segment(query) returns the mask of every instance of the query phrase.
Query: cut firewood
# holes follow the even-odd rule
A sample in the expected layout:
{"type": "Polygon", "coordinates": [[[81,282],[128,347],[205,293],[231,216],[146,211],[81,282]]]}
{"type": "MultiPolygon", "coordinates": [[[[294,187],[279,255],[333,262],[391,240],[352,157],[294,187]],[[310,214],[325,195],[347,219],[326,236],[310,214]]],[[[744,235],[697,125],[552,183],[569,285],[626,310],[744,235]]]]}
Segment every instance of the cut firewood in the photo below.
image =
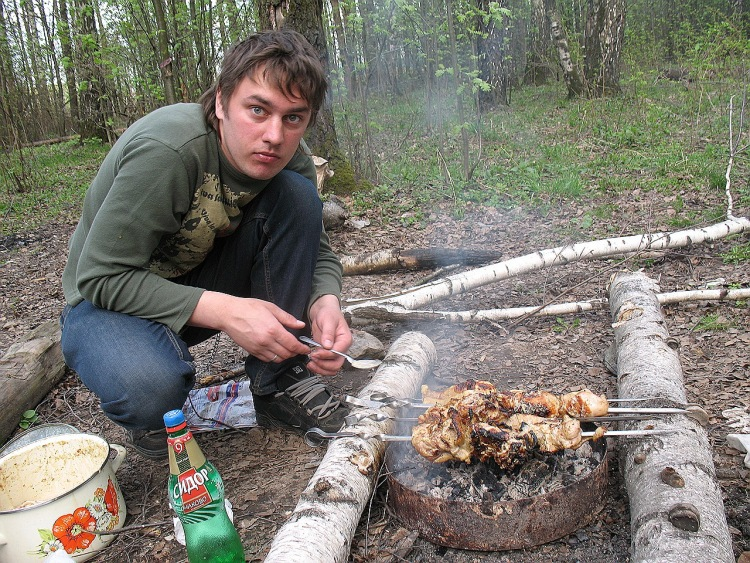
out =
{"type": "MultiPolygon", "coordinates": [[[[630,505],[633,562],[670,561],[691,561],[734,562],[731,539],[724,510],[721,491],[716,477],[711,448],[706,431],[699,423],[686,416],[670,415],[648,423],[659,430],[670,430],[668,434],[620,443],[621,459],[630,505]]],[[[687,402],[682,372],[674,340],[669,336],[657,296],[659,288],[656,282],[641,273],[616,273],[611,279],[609,293],[614,332],[614,342],[607,355],[610,359],[606,365],[617,373],[619,397],[658,397],[651,406],[662,406],[661,402],[683,404],[687,402]]]]}
{"type": "Polygon", "coordinates": [[[421,249],[396,249],[386,250],[352,256],[341,256],[345,276],[383,273],[388,271],[425,269],[459,264],[464,265],[471,265],[484,264],[498,259],[503,255],[499,252],[467,249],[439,248],[425,248],[421,249]]]}
{"type": "Polygon", "coordinates": [[[61,379],[66,371],[60,344],[60,330],[58,321],[50,321],[39,326],[28,334],[21,340],[11,345],[0,361],[0,387],[3,391],[0,397],[0,445],[17,429],[24,411],[33,409],[46,397],[49,392],[61,379]]]}
{"type": "MultiPolygon", "coordinates": [[[[371,495],[384,457],[385,445],[379,439],[339,438],[330,443],[327,453],[303,493],[291,517],[275,536],[265,563],[299,561],[335,563],[348,561],[351,544],[357,525],[371,495]]],[[[371,381],[359,394],[359,398],[368,398],[371,394],[378,392],[397,397],[411,397],[417,395],[423,380],[436,361],[436,350],[431,340],[421,333],[409,332],[397,338],[371,381]]],[[[392,432],[393,420],[377,421],[367,419],[357,423],[358,429],[365,429],[373,434],[392,432]]]]}

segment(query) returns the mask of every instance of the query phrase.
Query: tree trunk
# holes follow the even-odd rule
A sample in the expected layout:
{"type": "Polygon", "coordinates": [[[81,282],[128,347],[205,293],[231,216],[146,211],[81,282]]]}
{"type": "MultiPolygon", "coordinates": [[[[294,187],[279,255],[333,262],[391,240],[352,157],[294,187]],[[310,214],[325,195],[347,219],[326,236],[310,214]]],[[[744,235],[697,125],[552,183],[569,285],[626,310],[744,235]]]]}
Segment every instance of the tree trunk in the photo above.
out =
{"type": "Polygon", "coordinates": [[[76,124],[79,120],[79,113],[78,90],[75,71],[74,56],[70,31],[71,30],[67,0],[57,0],[58,10],[58,24],[57,29],[63,57],[63,65],[66,78],[66,84],[71,121],[76,124]]]}
{"type": "Polygon", "coordinates": [[[573,98],[581,96],[585,91],[583,82],[579,70],[573,63],[567,37],[557,10],[556,0],[544,0],[545,9],[553,42],[557,49],[559,62],[567,88],[569,98],[573,98]]]}
{"type": "Polygon", "coordinates": [[[47,134],[50,122],[50,102],[47,78],[40,60],[41,56],[39,50],[42,45],[39,34],[33,2],[25,1],[20,4],[23,10],[24,22],[26,37],[26,52],[30,66],[31,74],[27,77],[33,94],[33,103],[35,107],[35,112],[31,117],[27,126],[32,125],[33,129],[29,131],[31,138],[38,138],[47,134]]]}
{"type": "Polygon", "coordinates": [[[344,77],[344,82],[346,89],[346,95],[349,100],[354,99],[355,95],[354,80],[354,69],[352,53],[348,44],[346,29],[347,25],[342,18],[342,12],[339,0],[331,0],[331,8],[333,23],[333,29],[339,49],[339,57],[343,69],[344,77]]]}
{"type": "Polygon", "coordinates": [[[620,67],[620,60],[624,39],[625,17],[625,0],[589,0],[589,10],[586,27],[584,41],[585,62],[584,73],[589,89],[589,95],[596,97],[607,96],[617,94],[621,91],[619,83],[620,67]]]}
{"type": "Polygon", "coordinates": [[[76,57],[80,88],[79,98],[80,106],[79,125],[78,129],[82,139],[98,138],[107,143],[110,136],[107,129],[108,120],[103,108],[104,87],[105,83],[99,61],[101,52],[94,14],[95,10],[93,6],[88,4],[91,0],[76,0],[76,57]]]}
{"type": "MultiPolygon", "coordinates": [[[[385,444],[379,439],[340,438],[331,442],[326,454],[302,495],[291,517],[275,536],[265,563],[281,563],[301,561],[334,563],[348,561],[352,539],[361,516],[373,492],[385,454],[385,444]]],[[[397,338],[371,381],[359,394],[359,398],[368,398],[376,391],[395,397],[412,397],[418,394],[422,382],[436,361],[436,351],[433,343],[424,334],[409,332],[397,338]]],[[[393,433],[393,420],[379,422],[367,419],[357,423],[356,428],[368,433],[393,433]]]]}
{"type": "Polygon", "coordinates": [[[461,158],[463,174],[463,179],[467,182],[470,178],[470,150],[466,119],[463,101],[463,87],[461,80],[463,73],[458,61],[457,44],[457,36],[454,23],[453,10],[453,0],[446,0],[446,7],[450,54],[451,56],[451,63],[453,70],[452,75],[456,105],[457,119],[460,127],[461,145],[461,158]]]}
{"type": "MultiPolygon", "coordinates": [[[[278,29],[286,25],[304,35],[319,54],[326,75],[330,76],[330,68],[326,34],[323,25],[323,0],[302,0],[292,3],[276,3],[276,0],[266,0],[258,3],[257,10],[258,19],[261,29],[278,29]]],[[[330,89],[317,116],[316,122],[306,132],[305,139],[313,153],[322,157],[329,161],[336,174],[330,179],[329,188],[333,193],[351,193],[357,186],[350,164],[341,150],[338,140],[335,127],[330,89]]]]}
{"type": "Polygon", "coordinates": [[[354,256],[341,256],[340,259],[344,268],[344,276],[381,273],[389,271],[402,270],[414,270],[439,267],[458,264],[466,264],[473,265],[486,263],[499,259],[502,253],[490,251],[443,248],[410,249],[409,250],[399,249],[386,250],[354,256]]]}
{"type": "MultiPolygon", "coordinates": [[[[510,64],[507,55],[506,41],[508,42],[507,32],[509,25],[506,15],[500,16],[486,18],[495,3],[488,0],[477,0],[477,5],[479,12],[477,19],[477,25],[479,32],[477,40],[477,50],[479,73],[479,78],[488,83],[492,88],[488,91],[482,90],[478,93],[480,109],[484,111],[503,105],[507,106],[510,102],[510,64]]],[[[504,9],[507,0],[503,0],[498,7],[504,9]]]]}
{"type": "Polygon", "coordinates": [[[8,40],[4,0],[0,0],[0,130],[0,147],[11,147],[20,146],[21,140],[13,117],[19,113],[17,83],[12,63],[11,49],[8,40]]]}
{"type": "Polygon", "coordinates": [[[205,9],[197,10],[195,0],[189,0],[190,20],[190,25],[197,62],[197,66],[200,72],[197,77],[197,88],[195,92],[197,96],[211,86],[212,81],[212,77],[207,64],[208,56],[204,42],[204,37],[210,37],[211,33],[207,31],[203,21],[206,16],[205,9]]]}
{"type": "MultiPolygon", "coordinates": [[[[46,2],[38,2],[39,16],[39,26],[42,31],[44,39],[43,44],[43,53],[41,57],[44,62],[46,69],[40,79],[49,83],[50,90],[49,99],[49,106],[44,119],[48,122],[46,134],[62,135],[68,132],[65,116],[64,107],[63,81],[60,70],[59,58],[56,54],[50,53],[46,46],[54,45],[54,35],[50,27],[50,22],[46,12],[46,2]]],[[[52,14],[54,18],[55,12],[53,7],[52,14]]]]}
{"type": "Polygon", "coordinates": [[[546,83],[553,75],[548,59],[551,46],[551,33],[549,20],[546,16],[543,0],[532,0],[532,9],[529,39],[529,58],[525,68],[524,83],[538,86],[546,83]]]}
{"type": "MultiPolygon", "coordinates": [[[[649,422],[650,426],[671,432],[657,437],[625,442],[621,445],[621,460],[630,503],[633,562],[704,561],[734,563],[732,545],[707,434],[699,423],[683,415],[672,415],[649,422]]],[[[663,402],[683,404],[687,403],[682,372],[674,340],[669,337],[656,295],[659,289],[656,283],[641,273],[617,273],[610,283],[610,303],[615,337],[614,344],[618,385],[618,397],[659,397],[651,404],[638,406],[664,406],[663,402]]],[[[632,427],[642,426],[646,423],[630,423],[632,427]]]]}
{"type": "Polygon", "coordinates": [[[17,429],[24,411],[34,409],[48,394],[54,385],[58,383],[65,373],[65,366],[60,344],[60,329],[57,321],[49,321],[33,330],[23,339],[11,345],[0,361],[0,388],[4,391],[0,397],[0,444],[4,443],[9,436],[17,429]]]}
{"type": "Polygon", "coordinates": [[[172,58],[169,51],[169,38],[164,9],[163,0],[152,0],[156,19],[157,27],[156,33],[157,37],[159,67],[161,73],[166,103],[169,105],[175,104],[177,100],[173,78],[173,73],[172,58]]]}

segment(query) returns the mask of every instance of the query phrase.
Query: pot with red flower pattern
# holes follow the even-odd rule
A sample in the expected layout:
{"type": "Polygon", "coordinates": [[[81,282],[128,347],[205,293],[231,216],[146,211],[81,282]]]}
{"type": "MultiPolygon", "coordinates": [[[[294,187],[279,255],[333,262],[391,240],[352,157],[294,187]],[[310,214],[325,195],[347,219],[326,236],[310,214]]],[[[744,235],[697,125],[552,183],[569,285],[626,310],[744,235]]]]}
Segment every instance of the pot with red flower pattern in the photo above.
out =
{"type": "Polygon", "coordinates": [[[43,438],[0,457],[0,563],[17,563],[27,561],[41,561],[52,552],[59,551],[67,553],[76,561],[85,561],[95,555],[114,539],[115,535],[95,532],[110,532],[122,527],[126,516],[125,503],[115,475],[125,457],[125,447],[110,443],[100,437],[82,433],[70,433],[43,438]]]}

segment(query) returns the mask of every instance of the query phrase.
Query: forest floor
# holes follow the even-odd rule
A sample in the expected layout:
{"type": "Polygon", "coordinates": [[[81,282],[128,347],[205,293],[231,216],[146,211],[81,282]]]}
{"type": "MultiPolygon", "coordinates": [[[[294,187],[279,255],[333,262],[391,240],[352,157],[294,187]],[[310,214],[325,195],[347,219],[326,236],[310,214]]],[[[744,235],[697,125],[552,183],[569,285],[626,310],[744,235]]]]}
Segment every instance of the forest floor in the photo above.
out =
{"type": "MultiPolygon", "coordinates": [[[[454,325],[441,322],[379,323],[356,327],[378,337],[386,348],[405,331],[420,330],[434,342],[438,353],[433,386],[446,386],[471,377],[490,380],[505,389],[568,391],[586,387],[614,398],[617,379],[604,368],[603,353],[613,340],[610,315],[607,309],[562,317],[533,317],[520,322],[454,325]]],[[[402,227],[397,217],[385,226],[377,207],[368,211],[369,226],[359,229],[349,227],[330,233],[334,249],[341,255],[354,255],[382,249],[440,247],[495,250],[506,259],[583,240],[669,230],[674,208],[662,193],[603,194],[614,213],[591,227],[578,227],[590,201],[549,205],[545,213],[469,206],[460,220],[438,207],[421,226],[402,227]]],[[[747,303],[693,302],[664,307],[668,333],[680,342],[679,352],[689,401],[701,404],[710,416],[708,429],[736,557],[750,549],[749,471],[743,466],[743,454],[727,446],[725,436],[734,431],[723,412],[735,407],[750,411],[750,318],[747,303]]],[[[262,561],[274,536],[290,514],[326,449],[309,448],[298,435],[277,430],[252,429],[198,434],[200,445],[222,474],[249,561],[262,561]]],[[[362,518],[352,544],[351,562],[411,561],[416,562],[555,562],[620,563],[629,560],[630,534],[628,500],[617,462],[618,442],[611,441],[607,493],[593,522],[558,540],[524,550],[487,553],[440,547],[409,534],[385,505],[386,487],[381,485],[362,518]]],[[[439,308],[460,310],[538,305],[564,292],[562,302],[606,297],[608,277],[617,269],[642,269],[666,291],[750,285],[750,262],[731,266],[720,257],[735,244],[747,242],[748,234],[639,261],[590,261],[539,271],[482,288],[440,304],[439,308]]],[[[0,249],[1,351],[41,322],[56,319],[64,303],[60,282],[66,254],[66,243],[76,221],[72,220],[6,239],[0,249]]],[[[186,550],[175,541],[166,494],[167,463],[144,460],[131,449],[117,475],[129,511],[125,525],[156,524],[152,527],[121,533],[94,562],[186,562],[186,550]]],[[[68,373],[38,408],[39,422],[63,422],[116,443],[124,443],[124,432],[102,415],[95,398],[72,373],[68,373]]],[[[377,296],[415,284],[429,272],[401,272],[344,278],[344,298],[377,296]]],[[[202,375],[237,366],[243,358],[241,353],[225,336],[193,350],[202,375]]],[[[346,369],[330,381],[337,388],[353,395],[367,383],[372,373],[346,369]]],[[[702,210],[721,204],[723,193],[683,192],[685,212],[702,210]]],[[[734,214],[747,217],[749,209],[737,209],[734,214]]]]}

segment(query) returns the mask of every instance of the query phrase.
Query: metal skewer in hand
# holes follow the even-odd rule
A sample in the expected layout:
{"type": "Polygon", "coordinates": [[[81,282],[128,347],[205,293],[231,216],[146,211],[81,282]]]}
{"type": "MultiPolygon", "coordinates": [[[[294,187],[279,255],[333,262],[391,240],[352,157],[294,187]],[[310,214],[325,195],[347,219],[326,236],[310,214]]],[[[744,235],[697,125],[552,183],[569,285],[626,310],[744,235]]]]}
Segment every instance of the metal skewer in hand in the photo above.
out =
{"type": "MultiPolygon", "coordinates": [[[[379,366],[382,362],[382,360],[374,359],[356,359],[345,353],[332,349],[326,349],[328,350],[333,353],[343,357],[348,361],[353,368],[358,369],[371,369],[379,366]]],[[[298,336],[300,341],[312,347],[316,347],[325,349],[321,344],[310,338],[305,336],[298,336]]]]}

